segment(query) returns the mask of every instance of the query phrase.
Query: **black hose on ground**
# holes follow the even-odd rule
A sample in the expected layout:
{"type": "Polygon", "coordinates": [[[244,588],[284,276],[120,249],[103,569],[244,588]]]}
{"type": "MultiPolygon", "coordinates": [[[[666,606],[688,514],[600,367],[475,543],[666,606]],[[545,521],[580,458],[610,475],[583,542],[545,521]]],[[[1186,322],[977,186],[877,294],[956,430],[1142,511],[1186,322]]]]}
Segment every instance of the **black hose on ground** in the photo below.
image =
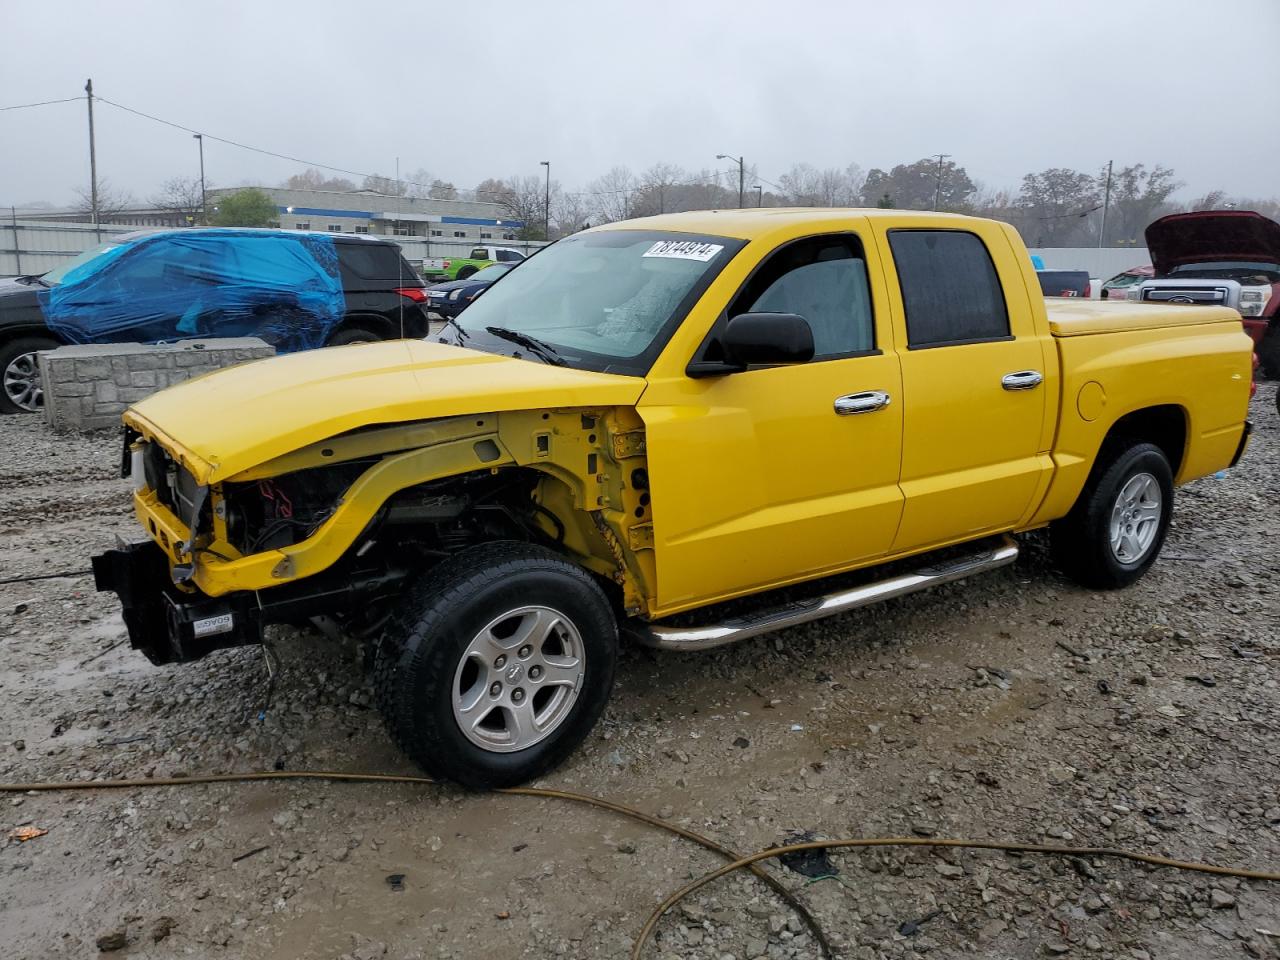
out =
{"type": "MultiPolygon", "coordinates": [[[[821,840],[776,847],[743,857],[710,839],[627,806],[592,796],[545,788],[517,787],[495,791],[501,794],[565,800],[608,810],[687,839],[724,857],[731,862],[695,880],[673,893],[653,911],[636,939],[631,960],[639,960],[663,915],[687,896],[714,880],[745,868],[767,884],[805,920],[827,958],[833,955],[830,944],[811,912],[776,878],[759,868],[760,861],[807,850],[901,846],[964,848],[1072,857],[1098,857],[1115,858],[1181,870],[1280,883],[1280,873],[1184,861],[1115,848],[1057,846],[1002,841],[912,837],[821,840]]],[[[184,778],[129,779],[94,781],[55,781],[24,783],[0,783],[0,792],[45,792],[71,790],[117,789],[292,779],[318,779],[340,781],[403,783],[437,785],[433,779],[406,775],[351,773],[316,771],[267,771],[263,772],[203,775],[184,778]]]]}

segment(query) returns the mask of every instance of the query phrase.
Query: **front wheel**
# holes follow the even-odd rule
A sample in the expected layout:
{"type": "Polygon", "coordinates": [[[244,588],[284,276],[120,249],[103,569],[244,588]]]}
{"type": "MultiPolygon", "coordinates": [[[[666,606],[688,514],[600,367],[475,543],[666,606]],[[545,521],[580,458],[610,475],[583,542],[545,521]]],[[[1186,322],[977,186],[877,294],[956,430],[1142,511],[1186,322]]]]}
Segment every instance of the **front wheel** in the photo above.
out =
{"type": "Polygon", "coordinates": [[[1155,561],[1165,539],[1172,514],[1173,498],[1172,470],[1162,449],[1150,443],[1134,441],[1103,447],[1093,474],[1071,512],[1051,526],[1051,545],[1056,562],[1066,574],[1084,586],[1106,589],[1124,588],[1139,579],[1155,561]]]}
{"type": "Polygon", "coordinates": [[[617,655],[617,625],[607,597],[587,573],[548,550],[526,544],[507,542],[474,547],[437,566],[407,594],[380,641],[375,654],[374,681],[379,704],[393,738],[426,771],[473,788],[496,788],[523,783],[555,767],[586,738],[601,714],[611,691],[617,655]]]}
{"type": "Polygon", "coordinates": [[[60,344],[52,339],[43,337],[20,337],[0,345],[0,376],[4,387],[0,395],[0,413],[8,414],[37,412],[43,408],[43,390],[37,356],[38,352],[57,348],[60,344]]]}

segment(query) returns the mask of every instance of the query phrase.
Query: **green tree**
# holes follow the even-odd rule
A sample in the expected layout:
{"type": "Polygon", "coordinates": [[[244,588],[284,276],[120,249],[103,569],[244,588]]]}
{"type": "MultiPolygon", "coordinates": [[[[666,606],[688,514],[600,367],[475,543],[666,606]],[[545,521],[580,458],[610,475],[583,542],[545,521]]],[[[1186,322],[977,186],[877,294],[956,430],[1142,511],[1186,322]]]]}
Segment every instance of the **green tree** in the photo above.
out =
{"type": "MultiPolygon", "coordinates": [[[[1143,163],[1114,170],[1106,242],[1140,241],[1147,225],[1159,216],[1170,211],[1167,200],[1182,184],[1176,180],[1172,170],[1157,164],[1148,170],[1143,163]]],[[[1099,174],[1099,184],[1105,183],[1105,170],[1099,174]]]]}
{"type": "Polygon", "coordinates": [[[1090,215],[1100,208],[1102,201],[1100,186],[1090,175],[1069,168],[1050,168],[1043,171],[1025,175],[1016,202],[1022,216],[1017,224],[1027,244],[1034,247],[1056,247],[1086,244],[1092,238],[1096,243],[1096,232],[1091,233],[1090,215]]]}
{"type": "Polygon", "coordinates": [[[929,210],[934,208],[935,192],[938,199],[938,209],[945,211],[967,211],[969,198],[977,190],[966,170],[949,160],[943,162],[940,169],[937,159],[925,158],[914,163],[897,165],[887,172],[877,168],[868,172],[862,184],[862,203],[867,206],[878,206],[885,196],[889,197],[894,207],[904,209],[929,210]]]}
{"type": "Polygon", "coordinates": [[[255,188],[247,188],[222,197],[218,201],[212,221],[215,226],[238,227],[266,227],[278,218],[278,210],[272,199],[264,192],[255,188]]]}

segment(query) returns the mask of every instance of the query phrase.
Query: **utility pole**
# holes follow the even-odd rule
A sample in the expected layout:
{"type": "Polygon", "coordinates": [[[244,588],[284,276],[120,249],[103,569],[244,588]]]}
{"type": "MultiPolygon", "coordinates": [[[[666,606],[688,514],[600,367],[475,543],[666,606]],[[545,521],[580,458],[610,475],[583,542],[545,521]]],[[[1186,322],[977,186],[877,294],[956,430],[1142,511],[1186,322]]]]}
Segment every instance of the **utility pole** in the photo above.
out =
{"type": "Polygon", "coordinates": [[[207,226],[207,205],[205,183],[205,175],[203,155],[203,135],[198,133],[192,135],[194,139],[197,139],[199,145],[200,167],[201,201],[201,215],[200,219],[201,225],[207,226]]]}
{"type": "Polygon", "coordinates": [[[757,193],[757,208],[762,208],[762,185],[757,184],[754,188],[757,193]]]}
{"type": "Polygon", "coordinates": [[[1112,173],[1113,161],[1109,160],[1108,162],[1101,221],[1098,245],[1099,249],[1103,247],[1105,242],[1105,235],[1112,181],[1112,173]]]}
{"type": "Polygon", "coordinates": [[[549,220],[550,188],[550,161],[541,161],[540,164],[546,168],[546,174],[544,198],[544,240],[550,242],[549,220]]]}
{"type": "Polygon", "coordinates": [[[744,190],[745,186],[744,179],[744,158],[741,156],[736,157],[721,154],[723,155],[717,155],[716,159],[727,159],[737,164],[739,169],[738,209],[742,209],[744,205],[744,190]]]}
{"type": "Polygon", "coordinates": [[[950,158],[951,155],[941,153],[935,156],[937,160],[937,168],[935,188],[935,195],[933,208],[935,212],[939,209],[943,170],[943,164],[944,160],[950,158]]]}
{"type": "MultiPolygon", "coordinates": [[[[91,77],[86,82],[85,90],[87,95],[88,110],[89,144],[91,171],[91,208],[92,222],[96,227],[100,221],[99,210],[98,185],[96,174],[96,153],[94,127],[93,102],[94,98],[91,77]]],[[[99,230],[97,239],[101,239],[99,230]]]]}

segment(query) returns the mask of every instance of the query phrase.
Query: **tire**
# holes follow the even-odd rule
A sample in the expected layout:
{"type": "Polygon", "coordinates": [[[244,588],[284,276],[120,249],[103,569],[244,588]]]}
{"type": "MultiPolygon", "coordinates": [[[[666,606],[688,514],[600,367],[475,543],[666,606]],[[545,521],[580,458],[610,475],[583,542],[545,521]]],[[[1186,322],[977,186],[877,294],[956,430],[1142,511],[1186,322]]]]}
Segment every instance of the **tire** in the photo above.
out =
{"type": "Polygon", "coordinates": [[[0,413],[9,414],[40,412],[43,406],[43,396],[36,356],[38,351],[54,349],[61,345],[58,341],[44,337],[19,337],[0,345],[0,413]]]}
{"type": "Polygon", "coordinates": [[[1273,321],[1269,326],[1257,348],[1257,352],[1261,371],[1266,378],[1273,380],[1280,380],[1280,321],[1273,321]]]}
{"type": "Polygon", "coordinates": [[[468,266],[460,269],[455,278],[457,280],[463,280],[467,279],[477,272],[478,272],[477,268],[473,266],[468,266]]]}
{"type": "Polygon", "coordinates": [[[438,565],[408,592],[384,632],[375,652],[374,685],[378,705],[395,742],[427,773],[477,789],[492,789],[524,783],[554,768],[583,742],[601,715],[611,691],[617,656],[617,623],[604,592],[585,571],[547,549],[517,542],[501,542],[473,547],[438,565]]]}
{"type": "Polygon", "coordinates": [[[1173,508],[1172,470],[1163,451],[1152,443],[1132,440],[1104,444],[1099,460],[1078,501],[1067,516],[1051,525],[1051,545],[1055,561],[1067,576],[1086,587],[1102,589],[1121,589],[1137,581],[1156,560],[1166,536],[1173,508]],[[1130,513],[1137,510],[1136,520],[1130,513]]]}
{"type": "Polygon", "coordinates": [[[342,346],[356,343],[377,342],[383,339],[372,331],[365,328],[352,326],[343,328],[332,335],[328,342],[327,346],[342,346]]]}

